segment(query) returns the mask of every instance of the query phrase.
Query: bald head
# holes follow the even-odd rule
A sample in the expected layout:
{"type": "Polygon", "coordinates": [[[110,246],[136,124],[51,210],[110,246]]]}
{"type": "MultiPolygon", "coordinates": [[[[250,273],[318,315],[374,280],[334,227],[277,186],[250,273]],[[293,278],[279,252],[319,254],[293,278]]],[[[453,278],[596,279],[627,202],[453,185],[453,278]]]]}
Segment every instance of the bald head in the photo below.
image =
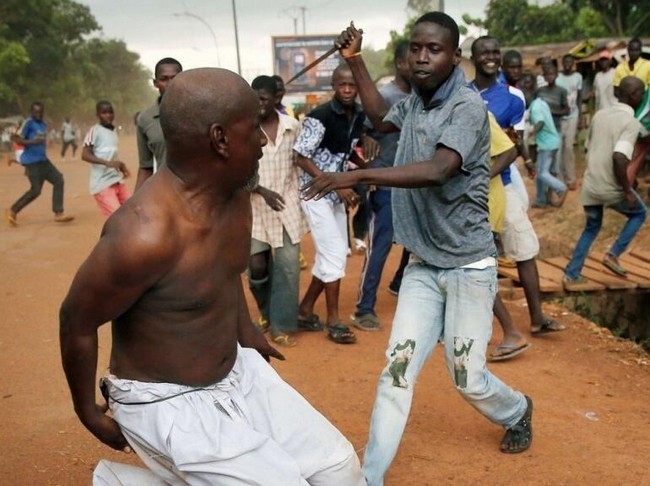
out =
{"type": "Polygon", "coordinates": [[[248,116],[251,109],[254,114],[259,109],[256,95],[243,78],[228,70],[215,68],[202,68],[189,70],[178,74],[167,89],[160,105],[160,122],[169,153],[181,150],[191,153],[210,147],[209,130],[214,123],[227,128],[243,116],[248,116]]]}
{"type": "Polygon", "coordinates": [[[618,87],[618,98],[621,103],[627,104],[636,110],[641,103],[645,90],[645,85],[640,79],[635,76],[628,76],[622,79],[618,87]]]}

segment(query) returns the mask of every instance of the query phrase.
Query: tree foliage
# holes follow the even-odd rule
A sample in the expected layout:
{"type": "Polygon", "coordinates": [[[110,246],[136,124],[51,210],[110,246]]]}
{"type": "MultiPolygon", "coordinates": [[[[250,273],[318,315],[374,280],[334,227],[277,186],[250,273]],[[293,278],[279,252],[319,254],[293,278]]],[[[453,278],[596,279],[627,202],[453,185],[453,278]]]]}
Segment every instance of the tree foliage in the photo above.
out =
{"type": "Polygon", "coordinates": [[[69,114],[84,115],[89,118],[94,116],[94,104],[100,99],[107,99],[113,102],[119,114],[130,116],[152,100],[153,92],[148,86],[149,72],[140,64],[138,55],[129,51],[122,41],[100,39],[92,36],[100,32],[100,28],[88,7],[71,0],[2,0],[0,6],[0,114],[27,113],[31,102],[37,99],[46,104],[46,114],[57,121],[69,114]]]}
{"type": "Polygon", "coordinates": [[[619,0],[559,0],[547,5],[530,4],[527,0],[490,0],[487,6],[484,19],[470,17],[467,13],[463,18],[466,23],[485,29],[492,35],[500,39],[503,44],[518,45],[568,41],[592,37],[615,36],[640,36],[650,34],[650,0],[635,1],[619,0]]]}

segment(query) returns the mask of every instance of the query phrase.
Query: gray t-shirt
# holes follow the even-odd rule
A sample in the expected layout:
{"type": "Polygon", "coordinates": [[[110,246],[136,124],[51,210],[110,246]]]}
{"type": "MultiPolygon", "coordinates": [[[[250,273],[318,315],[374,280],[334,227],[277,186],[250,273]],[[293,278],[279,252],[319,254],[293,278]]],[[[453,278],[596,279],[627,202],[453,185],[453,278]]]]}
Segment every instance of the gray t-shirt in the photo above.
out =
{"type": "MultiPolygon", "coordinates": [[[[369,135],[378,141],[380,146],[380,153],[370,164],[371,168],[393,167],[398,143],[400,135],[399,132],[394,132],[385,134],[374,130],[369,131],[369,135]]],[[[408,93],[403,92],[393,81],[379,89],[380,93],[388,106],[391,107],[399,101],[407,97],[408,93]]],[[[373,127],[368,118],[365,123],[370,127],[373,127]]]]}
{"type": "Polygon", "coordinates": [[[161,128],[159,116],[159,102],[156,103],[140,113],[137,118],[137,141],[139,160],[139,167],[142,169],[150,169],[159,168],[166,163],[166,146],[163,133],[161,128]]]}
{"type": "Polygon", "coordinates": [[[461,172],[442,185],[415,189],[394,188],[392,197],[395,240],[429,264],[441,268],[456,268],[479,261],[496,253],[488,217],[488,202],[490,134],[486,108],[482,98],[467,86],[461,69],[456,67],[446,82],[439,88],[429,104],[424,106],[421,97],[415,92],[392,107],[384,119],[402,130],[394,166],[407,165],[432,159],[437,147],[441,145],[457,152],[462,159],[461,172]]]}

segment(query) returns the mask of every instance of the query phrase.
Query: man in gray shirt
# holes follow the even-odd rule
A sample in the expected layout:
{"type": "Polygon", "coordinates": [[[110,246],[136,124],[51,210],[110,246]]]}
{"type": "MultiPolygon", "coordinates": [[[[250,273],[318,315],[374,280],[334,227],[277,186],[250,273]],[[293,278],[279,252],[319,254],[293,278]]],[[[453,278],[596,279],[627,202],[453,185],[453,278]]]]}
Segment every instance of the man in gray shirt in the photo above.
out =
{"type": "Polygon", "coordinates": [[[163,58],[155,65],[153,83],[159,92],[159,97],[153,105],[138,114],[136,121],[137,129],[137,140],[139,160],[139,168],[136,181],[135,191],[155,172],[156,168],[164,164],[166,159],[166,147],[159,119],[159,104],[168,85],[178,73],[182,72],[182,66],[178,61],[172,58],[163,58]]]}
{"type": "Polygon", "coordinates": [[[461,396],[486,417],[507,429],[500,448],[505,453],[518,453],[528,449],[532,440],[532,401],[520,392],[513,390],[486,369],[486,351],[492,328],[492,308],[496,291],[496,253],[488,220],[488,205],[490,131],[486,109],[479,95],[468,88],[460,65],[458,26],[452,18],[442,12],[430,12],[416,20],[410,40],[409,63],[414,93],[388,109],[372,81],[361,56],[361,32],[351,24],[337,40],[342,55],[350,67],[357,83],[364,110],[376,129],[385,132],[402,130],[394,167],[362,170],[318,176],[303,187],[303,198],[322,197],[330,191],[363,183],[397,187],[393,193],[393,218],[396,241],[409,249],[412,255],[403,279],[386,355],[388,362],[381,374],[372,415],[363,471],[369,486],[380,485],[396,453],[407,421],[417,377],[439,339],[443,340],[447,367],[461,396]]]}

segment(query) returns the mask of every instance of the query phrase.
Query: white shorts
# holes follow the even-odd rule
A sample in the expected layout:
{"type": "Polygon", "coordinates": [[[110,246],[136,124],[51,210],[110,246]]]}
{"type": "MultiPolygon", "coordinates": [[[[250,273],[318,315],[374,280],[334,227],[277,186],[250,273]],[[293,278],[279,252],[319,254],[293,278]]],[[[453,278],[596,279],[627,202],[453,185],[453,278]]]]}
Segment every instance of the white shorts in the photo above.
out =
{"type": "Polygon", "coordinates": [[[527,208],[530,204],[530,202],[523,178],[516,162],[512,162],[510,165],[510,171],[511,183],[514,189],[516,189],[521,199],[527,208]]]}
{"type": "Polygon", "coordinates": [[[528,206],[522,200],[513,184],[505,185],[506,201],[506,206],[504,222],[501,237],[505,256],[519,262],[527,261],[536,257],[539,252],[539,242],[537,236],[530,220],[527,214],[528,206]]]}
{"type": "Polygon", "coordinates": [[[327,199],[300,201],[310,228],[316,252],[315,262],[312,269],[312,274],[324,283],[329,283],[339,280],[345,276],[345,269],[347,260],[348,238],[347,226],[348,221],[344,203],[340,202],[335,203],[327,199]]]}
{"type": "Polygon", "coordinates": [[[119,379],[110,375],[106,377],[112,413],[129,443],[148,467],[158,476],[169,484],[267,485],[272,486],[299,485],[365,485],[358,458],[350,442],[297,392],[287,384],[255,350],[238,347],[237,360],[229,375],[217,384],[199,388],[167,383],[151,383],[119,379]],[[143,404],[125,404],[129,402],[147,402],[143,404]]]}

